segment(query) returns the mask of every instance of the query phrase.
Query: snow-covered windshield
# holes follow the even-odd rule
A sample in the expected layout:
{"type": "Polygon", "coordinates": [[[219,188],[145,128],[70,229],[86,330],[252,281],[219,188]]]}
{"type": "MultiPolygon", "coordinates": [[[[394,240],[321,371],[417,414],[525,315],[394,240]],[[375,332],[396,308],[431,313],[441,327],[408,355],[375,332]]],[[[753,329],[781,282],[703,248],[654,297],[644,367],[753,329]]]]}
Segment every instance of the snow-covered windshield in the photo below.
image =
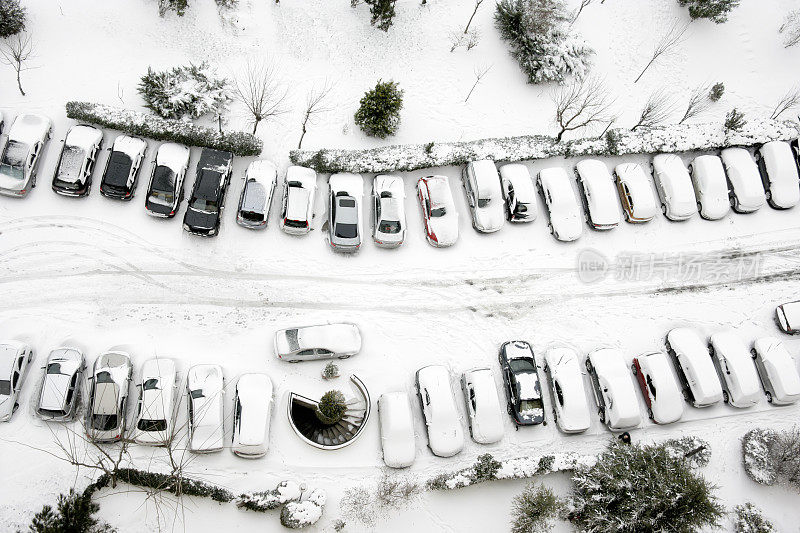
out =
{"type": "Polygon", "coordinates": [[[7,143],[0,165],[0,174],[17,179],[24,179],[24,161],[28,154],[28,146],[20,142],[11,140],[7,143]]]}
{"type": "Polygon", "coordinates": [[[519,407],[520,412],[533,411],[537,409],[541,410],[543,407],[543,403],[541,399],[537,398],[538,399],[524,400],[520,401],[520,409],[519,407]]]}
{"type": "Polygon", "coordinates": [[[47,367],[46,373],[49,374],[62,374],[61,369],[61,364],[59,363],[50,363],[47,367]]]}
{"type": "Polygon", "coordinates": [[[436,218],[445,216],[447,212],[445,208],[446,207],[439,207],[431,209],[431,215],[429,216],[436,218]]]}
{"type": "Polygon", "coordinates": [[[67,146],[64,150],[59,165],[57,173],[59,179],[72,182],[76,181],[79,177],[80,171],[82,167],[85,156],[85,151],[77,147],[67,146]]]}
{"type": "Polygon", "coordinates": [[[401,228],[399,221],[393,221],[383,220],[379,225],[379,231],[386,234],[395,234],[400,232],[401,228]]]}
{"type": "Polygon", "coordinates": [[[8,380],[0,380],[0,395],[9,396],[11,393],[11,382],[8,380]]]}
{"type": "Polygon", "coordinates": [[[491,198],[479,198],[477,202],[478,207],[480,208],[484,208],[488,206],[491,202],[491,198]]]}

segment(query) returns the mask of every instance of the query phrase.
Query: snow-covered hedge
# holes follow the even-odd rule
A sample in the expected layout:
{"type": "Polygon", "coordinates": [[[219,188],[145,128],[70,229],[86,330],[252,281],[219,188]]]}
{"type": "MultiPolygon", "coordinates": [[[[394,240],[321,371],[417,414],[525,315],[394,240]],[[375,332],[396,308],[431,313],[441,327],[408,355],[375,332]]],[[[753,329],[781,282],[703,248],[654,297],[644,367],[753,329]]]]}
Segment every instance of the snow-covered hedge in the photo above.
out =
{"type": "Polygon", "coordinates": [[[237,499],[236,503],[237,507],[260,512],[276,509],[291,501],[295,501],[300,499],[303,491],[301,485],[293,481],[283,481],[274,489],[270,491],[258,492],[240,495],[237,499]]]}
{"type": "Polygon", "coordinates": [[[488,158],[500,162],[512,162],[556,157],[617,155],[718,149],[733,146],[750,146],[774,140],[790,140],[798,137],[798,128],[794,123],[770,120],[751,120],[739,131],[725,131],[721,123],[669,125],[633,131],[623,129],[611,130],[602,138],[595,137],[559,142],[553,137],[541,135],[485,139],[467,142],[436,143],[399,145],[360,150],[324,149],[316,151],[294,150],[290,153],[290,160],[297,165],[308,166],[322,173],[344,172],[373,173],[416,170],[426,168],[465,164],[470,161],[488,158]]]}
{"type": "Polygon", "coordinates": [[[757,428],[747,432],[742,439],[742,445],[743,463],[746,474],[757,483],[767,485],[774,485],[777,481],[777,472],[771,457],[771,448],[778,436],[776,432],[768,429],[757,428]]]}
{"type": "Polygon", "coordinates": [[[71,101],[66,104],[66,114],[71,119],[121,131],[128,134],[145,137],[157,140],[176,142],[190,146],[207,147],[231,152],[239,156],[258,156],[263,148],[262,140],[251,134],[243,132],[219,132],[213,129],[178,120],[165,119],[155,115],[96,103],[71,101]]]}
{"type": "Polygon", "coordinates": [[[281,508],[280,518],[281,524],[288,528],[299,529],[315,523],[321,518],[326,501],[326,493],[317,487],[304,496],[304,487],[296,482],[292,481],[282,481],[274,490],[240,495],[236,502],[237,507],[259,512],[264,512],[281,508]]]}
{"type": "Polygon", "coordinates": [[[112,485],[114,481],[120,481],[131,485],[148,488],[180,495],[207,497],[222,504],[234,500],[234,495],[229,491],[221,487],[198,480],[183,477],[179,478],[173,475],[146,471],[130,468],[119,468],[116,473],[116,480],[112,480],[108,474],[101,475],[92,485],[91,492],[112,485]]]}

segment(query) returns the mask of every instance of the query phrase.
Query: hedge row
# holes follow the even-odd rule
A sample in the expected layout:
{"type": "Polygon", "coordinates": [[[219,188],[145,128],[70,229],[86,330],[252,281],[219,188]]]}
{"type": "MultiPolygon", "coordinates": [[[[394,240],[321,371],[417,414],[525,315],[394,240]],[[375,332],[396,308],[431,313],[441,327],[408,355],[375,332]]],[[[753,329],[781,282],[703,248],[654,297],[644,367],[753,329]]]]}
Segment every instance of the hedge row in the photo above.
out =
{"type": "Polygon", "coordinates": [[[790,140],[798,137],[798,127],[794,123],[771,120],[751,120],[740,131],[727,131],[719,123],[670,125],[632,131],[625,129],[610,130],[602,139],[595,137],[559,142],[553,137],[541,135],[485,139],[467,142],[436,143],[399,145],[360,150],[326,149],[316,151],[294,150],[289,155],[293,164],[312,167],[320,173],[346,172],[373,173],[415,170],[442,166],[463,165],[470,161],[488,158],[500,162],[512,162],[556,157],[624,155],[628,154],[712,150],[733,146],[750,146],[774,140],[790,140]]]}
{"type": "MultiPolygon", "coordinates": [[[[178,478],[172,475],[145,471],[131,468],[120,468],[115,476],[117,480],[131,485],[160,490],[179,495],[206,497],[221,503],[225,503],[233,501],[235,497],[233,493],[216,485],[188,478],[178,478]]],[[[90,486],[92,492],[110,485],[112,480],[108,474],[103,474],[90,486]]]]}
{"type": "Polygon", "coordinates": [[[66,114],[71,119],[121,131],[128,134],[164,141],[169,141],[191,146],[206,147],[231,152],[238,156],[259,156],[263,148],[262,140],[251,134],[243,132],[220,132],[213,129],[178,120],[165,119],[151,114],[96,103],[71,101],[66,104],[66,114]]]}

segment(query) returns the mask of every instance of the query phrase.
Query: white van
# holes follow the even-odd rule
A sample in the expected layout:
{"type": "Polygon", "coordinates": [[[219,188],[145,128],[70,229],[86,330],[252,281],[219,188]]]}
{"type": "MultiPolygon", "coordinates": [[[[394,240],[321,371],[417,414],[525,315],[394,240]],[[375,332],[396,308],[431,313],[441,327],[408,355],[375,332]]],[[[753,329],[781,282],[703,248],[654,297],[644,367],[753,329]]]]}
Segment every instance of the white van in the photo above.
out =
{"type": "Polygon", "coordinates": [[[224,388],[224,378],[221,366],[212,364],[202,364],[191,367],[187,375],[187,395],[189,430],[189,450],[195,453],[208,453],[222,450],[224,439],[224,414],[223,410],[224,388]]]}
{"type": "Polygon", "coordinates": [[[768,401],[776,405],[788,405],[797,402],[800,398],[800,377],[795,359],[780,341],[774,337],[763,337],[756,340],[753,345],[752,356],[768,401]]]}

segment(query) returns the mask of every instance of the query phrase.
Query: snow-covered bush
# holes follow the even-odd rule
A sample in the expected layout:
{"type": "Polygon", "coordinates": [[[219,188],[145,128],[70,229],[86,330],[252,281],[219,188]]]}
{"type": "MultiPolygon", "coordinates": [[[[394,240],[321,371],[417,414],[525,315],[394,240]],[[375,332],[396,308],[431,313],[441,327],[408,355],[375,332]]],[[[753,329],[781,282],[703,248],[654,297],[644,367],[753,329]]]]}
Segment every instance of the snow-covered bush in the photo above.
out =
{"type": "Polygon", "coordinates": [[[367,91],[361,99],[359,108],[355,114],[355,122],[365,134],[383,139],[395,133],[400,123],[400,112],[403,106],[403,90],[399,89],[398,83],[392,81],[386,82],[379,80],[374,89],[367,91]]]}
{"type": "Polygon", "coordinates": [[[339,369],[337,365],[332,362],[328,362],[324,368],[322,372],[322,377],[327,380],[328,379],[333,379],[339,377],[339,369]]]}
{"type": "Polygon", "coordinates": [[[286,480],[279,483],[275,489],[268,491],[257,492],[240,495],[236,500],[237,507],[253,511],[262,512],[276,509],[291,501],[296,501],[301,498],[303,491],[301,485],[293,481],[286,480]]]}
{"type": "Polygon", "coordinates": [[[396,0],[363,0],[370,8],[371,20],[371,24],[384,31],[388,31],[392,24],[395,13],[395,6],[396,0]]]}
{"type": "Polygon", "coordinates": [[[563,507],[561,500],[555,495],[551,489],[531,482],[520,495],[513,497],[511,514],[512,516],[511,533],[546,533],[552,530],[554,518],[558,517],[563,507]]]}
{"type": "Polygon", "coordinates": [[[709,100],[716,103],[721,99],[725,91],[725,87],[723,82],[717,82],[712,86],[708,96],[709,100]]]}
{"type": "Polygon", "coordinates": [[[727,21],[728,13],[734,8],[739,5],[740,0],[678,0],[679,4],[684,7],[688,6],[689,14],[692,19],[706,18],[718,24],[723,23],[727,21]]]}
{"type": "Polygon", "coordinates": [[[216,118],[222,116],[233,98],[229,80],[221,76],[205,61],[197,65],[192,64],[185,66],[174,67],[170,70],[156,71],[149,67],[147,73],[141,79],[138,90],[145,102],[145,106],[163,118],[176,119],[196,119],[202,116],[213,113],[216,118]]]}
{"type": "Polygon", "coordinates": [[[561,82],[567,77],[573,75],[581,77],[588,71],[590,57],[594,52],[585,42],[570,33],[570,16],[562,0],[500,0],[496,5],[495,24],[502,38],[508,42],[511,49],[511,54],[528,78],[528,83],[561,82]]]}
{"type": "Polygon", "coordinates": [[[375,499],[379,505],[387,507],[397,507],[403,503],[407,503],[419,494],[421,490],[417,484],[406,479],[395,476],[384,476],[378,484],[375,494],[375,499]]]}
{"type": "Polygon", "coordinates": [[[474,476],[475,481],[487,481],[496,479],[497,473],[503,465],[492,456],[493,455],[487,453],[488,454],[483,454],[478,457],[476,462],[473,466],[474,476]]]}
{"type": "Polygon", "coordinates": [[[256,156],[261,153],[263,146],[262,140],[250,134],[242,132],[219,132],[213,129],[196,125],[182,121],[165,119],[154,115],[95,103],[73,101],[66,104],[67,117],[78,121],[91,123],[99,126],[121,131],[128,134],[164,141],[170,141],[191,146],[207,147],[231,152],[239,156],[256,156]]]}
{"type": "Polygon", "coordinates": [[[735,533],[772,533],[776,530],[773,525],[763,514],[761,510],[750,502],[746,502],[745,504],[734,506],[734,517],[733,524],[735,533]]]}
{"type": "Polygon", "coordinates": [[[569,514],[571,519],[581,530],[611,532],[620,531],[693,531],[717,524],[724,514],[724,509],[714,494],[715,486],[693,471],[689,462],[671,453],[664,444],[646,445],[613,443],[599,456],[595,466],[576,470],[572,478],[574,483],[573,496],[574,511],[569,514]]]}
{"type": "Polygon", "coordinates": [[[40,512],[35,514],[28,528],[29,533],[57,533],[64,532],[97,533],[113,533],[117,531],[94,516],[99,509],[99,505],[92,500],[90,491],[81,493],[70,489],[69,493],[59,495],[55,511],[50,505],[45,505],[40,512]]]}
{"type": "Polygon", "coordinates": [[[731,111],[726,114],[724,125],[724,129],[727,131],[738,131],[742,129],[747,122],[744,117],[744,114],[740,112],[734,107],[731,111]]]}
{"type": "Polygon", "coordinates": [[[16,34],[25,29],[26,9],[20,5],[19,0],[0,0],[0,38],[5,38],[16,34]]]}
{"type": "Polygon", "coordinates": [[[285,527],[293,529],[300,529],[316,523],[321,518],[326,502],[326,493],[321,489],[318,488],[313,490],[301,501],[292,501],[286,504],[281,510],[280,518],[281,524],[285,527]]]}
{"type": "Polygon", "coordinates": [[[347,405],[345,397],[341,391],[335,390],[331,390],[322,395],[315,411],[317,418],[324,424],[335,424],[342,419],[347,409],[347,405]]]}
{"type": "Polygon", "coordinates": [[[746,474],[755,482],[766,485],[773,485],[777,483],[785,483],[797,490],[800,490],[800,427],[788,431],[778,432],[769,429],[757,428],[747,432],[742,439],[742,446],[743,462],[746,474]]]}
{"type": "Polygon", "coordinates": [[[784,46],[787,48],[794,46],[800,43],[800,9],[796,9],[788,13],[783,23],[779,29],[779,33],[784,34],[784,46]]]}
{"type": "Polygon", "coordinates": [[[159,0],[159,15],[163,17],[166,13],[170,11],[174,11],[178,16],[183,16],[185,12],[188,7],[188,0],[159,0]]]}
{"type": "Polygon", "coordinates": [[[665,449],[674,457],[686,459],[692,467],[703,467],[708,465],[711,455],[711,451],[709,443],[696,437],[688,436],[672,439],[670,439],[664,442],[665,449]]]}

